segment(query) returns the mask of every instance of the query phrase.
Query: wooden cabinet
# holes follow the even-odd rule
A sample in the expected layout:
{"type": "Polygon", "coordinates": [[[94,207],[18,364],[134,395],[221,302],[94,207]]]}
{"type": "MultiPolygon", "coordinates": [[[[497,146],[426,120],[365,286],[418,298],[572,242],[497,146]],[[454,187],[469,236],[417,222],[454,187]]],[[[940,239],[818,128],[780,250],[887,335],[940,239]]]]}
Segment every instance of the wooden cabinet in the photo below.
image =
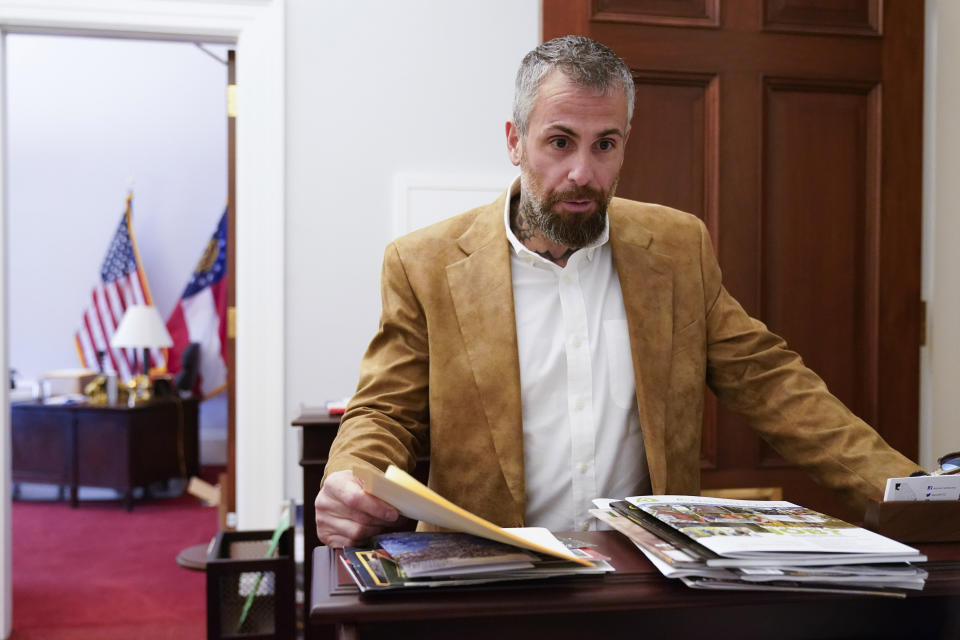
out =
{"type": "Polygon", "coordinates": [[[69,485],[71,506],[77,506],[77,487],[82,486],[107,487],[123,492],[125,507],[129,512],[133,505],[133,489],[175,478],[199,474],[198,403],[196,398],[152,401],[135,407],[80,405],[46,405],[39,403],[15,403],[11,406],[12,442],[12,479],[14,483],[29,482],[54,484],[62,488],[69,485]]]}

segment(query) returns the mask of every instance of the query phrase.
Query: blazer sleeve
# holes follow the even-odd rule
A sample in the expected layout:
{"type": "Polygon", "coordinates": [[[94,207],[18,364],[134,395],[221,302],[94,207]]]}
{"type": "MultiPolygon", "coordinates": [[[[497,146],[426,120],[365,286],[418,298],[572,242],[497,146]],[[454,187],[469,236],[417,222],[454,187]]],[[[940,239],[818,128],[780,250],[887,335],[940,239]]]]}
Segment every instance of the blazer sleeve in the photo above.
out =
{"type": "Polygon", "coordinates": [[[807,470],[815,480],[837,492],[849,503],[861,507],[870,499],[881,499],[887,477],[905,476],[918,470],[918,466],[889,446],[876,431],[855,415],[838,399],[829,392],[823,380],[805,365],[798,354],[788,349],[784,340],[770,331],[764,324],[750,317],[722,285],[719,267],[705,227],[701,224],[701,264],[707,314],[707,383],[724,405],[745,416],[753,428],[785,459],[807,470]]]}
{"type": "Polygon", "coordinates": [[[424,312],[414,293],[395,244],[391,243],[385,251],[381,277],[382,310],[378,329],[362,359],[357,389],[347,407],[331,449],[323,478],[335,471],[365,466],[385,470],[390,463],[411,472],[420,454],[428,449],[428,388],[429,360],[427,330],[424,312]]]}

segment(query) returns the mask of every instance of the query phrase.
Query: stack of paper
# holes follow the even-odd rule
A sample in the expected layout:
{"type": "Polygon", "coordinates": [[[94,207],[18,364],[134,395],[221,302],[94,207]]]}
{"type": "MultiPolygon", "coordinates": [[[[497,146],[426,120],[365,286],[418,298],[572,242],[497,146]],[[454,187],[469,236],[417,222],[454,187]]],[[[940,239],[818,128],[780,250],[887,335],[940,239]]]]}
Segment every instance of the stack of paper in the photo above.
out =
{"type": "MultiPolygon", "coordinates": [[[[489,583],[601,574],[613,570],[604,558],[587,546],[569,549],[577,556],[590,561],[588,566],[523,550],[507,545],[463,533],[404,532],[374,537],[377,546],[369,548],[346,548],[340,559],[362,592],[386,591],[399,589],[451,587],[489,583]]],[[[573,547],[581,546],[571,540],[573,547]]]]}
{"type": "Polygon", "coordinates": [[[926,557],[913,548],[872,532],[789,502],[732,500],[690,496],[639,496],[620,501],[602,499],[593,501],[598,508],[591,511],[594,516],[629,537],[665,576],[680,579],[690,587],[713,589],[815,591],[868,593],[903,597],[903,589],[921,590],[927,573],[912,564],[925,561],[926,557]]]}
{"type": "Polygon", "coordinates": [[[588,544],[573,540],[561,541],[545,528],[501,528],[449,502],[400,469],[391,466],[385,474],[364,470],[356,472],[366,491],[393,505],[402,515],[449,529],[458,533],[408,532],[375,536],[371,548],[346,548],[341,560],[362,592],[423,587],[444,587],[493,582],[602,574],[613,570],[612,566],[588,544]]]}

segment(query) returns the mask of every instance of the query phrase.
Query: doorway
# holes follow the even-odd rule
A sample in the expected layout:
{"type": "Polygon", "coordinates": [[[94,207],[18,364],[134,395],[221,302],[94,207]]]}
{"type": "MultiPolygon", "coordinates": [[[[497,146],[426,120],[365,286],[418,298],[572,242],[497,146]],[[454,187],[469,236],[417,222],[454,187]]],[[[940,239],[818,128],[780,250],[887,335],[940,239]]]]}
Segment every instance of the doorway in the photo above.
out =
{"type": "MultiPolygon", "coordinates": [[[[111,239],[124,210],[126,195],[131,196],[131,225],[152,302],[164,320],[170,316],[224,210],[227,194],[227,119],[225,113],[227,46],[179,42],[20,34],[7,36],[8,217],[9,311],[9,364],[16,372],[12,399],[30,397],[39,377],[46,372],[82,366],[73,337],[79,331],[111,239]]],[[[222,394],[200,404],[200,463],[207,465],[226,465],[226,397],[222,394]]],[[[96,368],[88,353],[84,365],[96,368]]]]}
{"type": "MultiPolygon", "coordinates": [[[[0,34],[22,32],[99,35],[235,43],[238,55],[245,63],[239,80],[241,103],[258,117],[237,120],[237,163],[241,177],[237,189],[237,244],[239,279],[237,322],[237,335],[282,335],[284,324],[283,285],[284,227],[283,194],[285,179],[284,144],[284,82],[284,8],[282,2],[205,4],[197,3],[159,5],[149,0],[129,0],[121,5],[109,0],[78,0],[68,6],[52,0],[38,0],[27,5],[0,6],[0,34]],[[242,306],[243,299],[259,299],[261,304],[242,306]],[[247,265],[242,256],[257,256],[256,263],[247,265]]],[[[257,528],[269,525],[275,518],[275,505],[282,495],[283,449],[274,431],[259,428],[265,424],[282,424],[285,417],[282,401],[284,358],[281,350],[248,349],[237,352],[235,371],[239,393],[237,412],[237,465],[241,472],[237,485],[239,528],[257,528]],[[262,473],[245,478],[242,471],[257,466],[262,473]],[[256,388],[264,393],[243,394],[256,388]]],[[[0,557],[6,558],[0,586],[0,636],[9,633],[11,618],[9,559],[10,539],[9,409],[6,394],[0,414],[0,460],[6,461],[0,477],[0,557]]],[[[0,333],[6,336],[6,263],[1,262],[0,273],[0,333]]],[[[0,245],[6,247],[6,186],[0,181],[1,206],[0,245]]],[[[6,340],[0,341],[0,364],[7,366],[6,340]]],[[[5,139],[0,139],[0,168],[5,172],[5,139]]],[[[5,50],[0,46],[0,67],[5,68],[5,50]]],[[[5,120],[5,103],[0,100],[0,121],[5,120]]]]}

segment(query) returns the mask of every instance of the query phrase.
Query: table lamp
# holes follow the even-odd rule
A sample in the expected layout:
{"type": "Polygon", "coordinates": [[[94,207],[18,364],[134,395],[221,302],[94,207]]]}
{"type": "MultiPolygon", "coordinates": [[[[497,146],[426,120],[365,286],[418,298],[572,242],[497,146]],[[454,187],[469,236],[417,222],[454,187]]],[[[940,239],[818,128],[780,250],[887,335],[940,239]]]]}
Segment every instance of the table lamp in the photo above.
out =
{"type": "Polygon", "coordinates": [[[142,372],[129,383],[132,388],[129,397],[129,404],[150,399],[150,383],[149,379],[150,357],[149,352],[151,348],[169,347],[174,344],[156,307],[144,305],[133,305],[128,307],[116,331],[111,338],[111,346],[117,348],[142,348],[144,352],[142,372]]]}

